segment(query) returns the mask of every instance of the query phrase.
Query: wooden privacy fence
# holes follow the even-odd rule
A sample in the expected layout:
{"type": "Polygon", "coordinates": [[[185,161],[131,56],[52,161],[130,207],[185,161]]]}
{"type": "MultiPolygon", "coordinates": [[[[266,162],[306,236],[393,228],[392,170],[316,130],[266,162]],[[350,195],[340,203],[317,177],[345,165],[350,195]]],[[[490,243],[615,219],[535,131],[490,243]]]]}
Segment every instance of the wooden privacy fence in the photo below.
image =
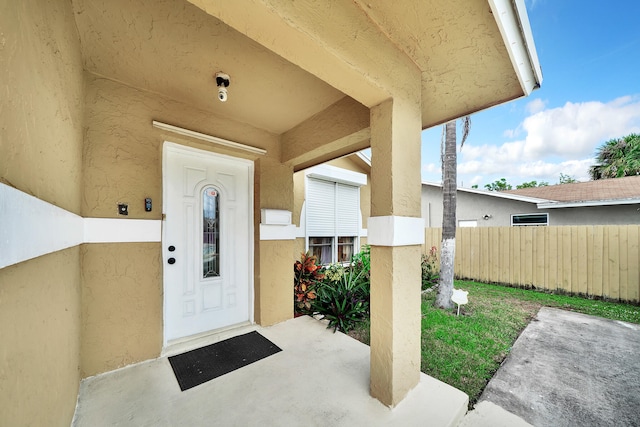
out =
{"type": "MultiPolygon", "coordinates": [[[[533,226],[457,228],[456,239],[455,274],[457,278],[527,287],[607,298],[616,300],[640,302],[640,252],[639,247],[640,225],[609,225],[605,226],[533,226]]],[[[434,245],[440,253],[441,228],[425,228],[425,254],[434,245]]]]}

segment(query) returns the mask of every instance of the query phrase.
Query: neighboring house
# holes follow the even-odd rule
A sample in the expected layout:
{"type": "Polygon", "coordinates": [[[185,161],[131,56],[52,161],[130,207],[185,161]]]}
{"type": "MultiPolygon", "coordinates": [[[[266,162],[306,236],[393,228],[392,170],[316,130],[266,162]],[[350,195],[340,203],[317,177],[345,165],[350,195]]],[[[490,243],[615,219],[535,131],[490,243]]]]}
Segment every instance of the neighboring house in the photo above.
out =
{"type": "Polygon", "coordinates": [[[364,155],[357,153],[294,174],[294,184],[295,200],[293,214],[294,221],[298,226],[296,230],[298,253],[309,251],[317,256],[320,263],[326,264],[334,262],[348,262],[354,253],[359,252],[359,248],[366,243],[367,232],[366,227],[370,211],[370,175],[371,163],[364,155]]]}
{"type": "MultiPolygon", "coordinates": [[[[360,203],[374,265],[384,266],[385,274],[372,273],[372,329],[370,393],[389,407],[397,405],[420,380],[420,282],[418,265],[425,234],[413,231],[424,224],[420,215],[420,130],[530,94],[543,81],[523,1],[497,0],[461,2],[408,0],[404,2],[345,0],[325,2],[182,0],[37,0],[2,2],[0,62],[0,246],[0,425],[70,425],[81,379],[161,356],[175,344],[224,328],[250,324],[270,325],[293,318],[293,260],[299,256],[294,215],[294,173],[370,147],[373,154],[370,201],[360,203]],[[372,206],[367,220],[363,203],[372,206]]],[[[351,230],[304,230],[314,247],[326,248],[331,237],[338,258],[341,237],[357,239],[355,224],[351,230]]],[[[341,181],[325,194],[341,207],[341,181]]],[[[321,170],[308,178],[333,178],[321,170]]]]}
{"type": "MultiPolygon", "coordinates": [[[[498,192],[475,189],[458,188],[457,197],[457,219],[459,227],[483,227],[529,225],[591,225],[636,224],[640,223],[640,176],[565,184],[498,192]]],[[[427,227],[442,227],[442,185],[433,183],[422,183],[422,214],[427,227]]]]}

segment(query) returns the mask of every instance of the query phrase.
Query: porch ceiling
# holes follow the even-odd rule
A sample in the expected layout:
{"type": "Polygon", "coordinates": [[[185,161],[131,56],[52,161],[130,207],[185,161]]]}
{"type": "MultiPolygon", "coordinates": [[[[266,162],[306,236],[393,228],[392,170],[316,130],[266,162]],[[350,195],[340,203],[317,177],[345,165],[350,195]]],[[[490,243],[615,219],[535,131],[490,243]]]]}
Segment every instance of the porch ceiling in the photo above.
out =
{"type": "MultiPolygon", "coordinates": [[[[245,123],[283,136],[282,161],[292,163],[297,168],[366,147],[369,108],[399,93],[410,93],[414,86],[404,82],[421,75],[422,127],[427,128],[527,94],[501,33],[501,27],[492,12],[497,2],[512,13],[518,8],[506,0],[409,0],[390,2],[386,0],[322,1],[256,0],[250,1],[178,0],[72,0],[82,48],[84,66],[87,71],[184,102],[217,115],[245,123]],[[231,76],[228,103],[218,102],[214,74],[222,70],[231,76]],[[324,121],[323,117],[336,117],[345,121],[357,119],[355,123],[340,126],[324,121]],[[315,151],[311,154],[299,152],[302,143],[315,151]]],[[[535,54],[533,62],[524,61],[530,69],[536,66],[535,54]]]]}
{"type": "Polygon", "coordinates": [[[220,116],[249,124],[276,134],[283,133],[344,97],[343,93],[238,32],[184,0],[72,0],[82,49],[84,68],[89,72],[125,83],[134,87],[164,95],[220,116]],[[226,103],[217,101],[217,89],[214,76],[220,70],[230,75],[229,97],[226,103]]]}

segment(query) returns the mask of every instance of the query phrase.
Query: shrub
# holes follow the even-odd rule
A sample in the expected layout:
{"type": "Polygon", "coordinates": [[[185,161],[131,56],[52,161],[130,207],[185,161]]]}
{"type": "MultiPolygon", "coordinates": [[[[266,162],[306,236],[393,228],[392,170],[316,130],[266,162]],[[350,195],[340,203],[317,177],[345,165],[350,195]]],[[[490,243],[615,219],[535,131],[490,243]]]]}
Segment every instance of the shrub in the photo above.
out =
{"type": "Polygon", "coordinates": [[[324,278],[320,266],[316,264],[317,258],[308,252],[301,254],[301,260],[294,263],[294,301],[296,313],[309,314],[312,312],[312,301],[317,298],[317,293],[316,289],[318,285],[324,278]]]}
{"type": "Polygon", "coordinates": [[[421,262],[422,272],[422,291],[432,287],[438,283],[439,277],[437,250],[437,248],[433,245],[428,254],[423,254],[421,262]]]}
{"type": "Polygon", "coordinates": [[[335,281],[326,280],[317,287],[317,296],[313,302],[313,306],[316,311],[329,321],[329,328],[333,327],[335,331],[340,330],[346,333],[355,326],[357,322],[367,318],[369,314],[369,281],[364,278],[365,274],[365,270],[357,271],[352,265],[340,276],[339,280],[335,281]]]}

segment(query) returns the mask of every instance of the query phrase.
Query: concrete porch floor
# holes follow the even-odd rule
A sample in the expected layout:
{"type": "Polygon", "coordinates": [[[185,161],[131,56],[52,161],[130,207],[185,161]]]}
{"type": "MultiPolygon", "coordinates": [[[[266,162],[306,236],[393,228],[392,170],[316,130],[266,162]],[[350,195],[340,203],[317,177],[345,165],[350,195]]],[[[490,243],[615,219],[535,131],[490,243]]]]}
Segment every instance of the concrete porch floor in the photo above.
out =
{"type": "MultiPolygon", "coordinates": [[[[72,425],[77,427],[120,426],[335,426],[457,426],[463,419],[467,410],[468,397],[462,392],[422,373],[420,382],[399,405],[391,410],[369,395],[369,347],[341,333],[326,329],[325,324],[305,315],[271,327],[253,326],[210,337],[182,350],[195,348],[251,330],[256,330],[280,347],[283,351],[191,389],[181,392],[166,356],[86,379],[81,382],[76,411],[72,425]]],[[[497,412],[488,414],[487,425],[499,425],[500,407],[497,412]]]]}

